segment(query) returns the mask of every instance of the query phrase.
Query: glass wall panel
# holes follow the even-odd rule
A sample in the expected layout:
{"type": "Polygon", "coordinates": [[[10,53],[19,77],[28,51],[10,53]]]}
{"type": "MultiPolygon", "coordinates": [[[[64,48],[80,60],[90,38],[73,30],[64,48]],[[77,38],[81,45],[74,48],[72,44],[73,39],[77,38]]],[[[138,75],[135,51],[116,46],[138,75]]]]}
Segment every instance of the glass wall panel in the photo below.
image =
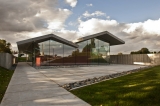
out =
{"type": "Polygon", "coordinates": [[[79,47],[76,51],[76,64],[81,64],[85,65],[88,64],[88,52],[87,54],[88,48],[87,49],[88,45],[87,41],[82,42],[78,43],[79,47]]]}
{"type": "Polygon", "coordinates": [[[63,44],[53,40],[50,40],[50,65],[63,65],[63,44]]]}
{"type": "Polygon", "coordinates": [[[64,65],[74,65],[75,63],[75,48],[64,44],[64,56],[63,61],[64,59],[64,65]]]}
{"type": "Polygon", "coordinates": [[[109,62],[109,43],[99,40],[99,64],[108,64],[109,62]]]}
{"type": "Polygon", "coordinates": [[[36,67],[37,66],[44,65],[49,65],[49,40],[39,43],[35,43],[34,46],[35,60],[36,67]]]}
{"type": "Polygon", "coordinates": [[[98,51],[99,53],[98,46],[98,39],[94,38],[90,39],[88,41],[88,64],[93,64],[98,65],[98,51]]]}
{"type": "Polygon", "coordinates": [[[53,40],[49,40],[39,43],[34,42],[31,48],[33,48],[33,51],[28,52],[28,60],[33,60],[33,65],[37,66],[56,65],[75,65],[73,64],[81,65],[96,64],[94,65],[108,64],[109,62],[110,54],[110,48],[109,43],[99,40],[95,38],[94,38],[78,43],[79,47],[80,48],[75,48],[53,40]],[[31,53],[33,52],[33,54],[31,53]],[[33,56],[33,59],[32,57],[33,56]]]}

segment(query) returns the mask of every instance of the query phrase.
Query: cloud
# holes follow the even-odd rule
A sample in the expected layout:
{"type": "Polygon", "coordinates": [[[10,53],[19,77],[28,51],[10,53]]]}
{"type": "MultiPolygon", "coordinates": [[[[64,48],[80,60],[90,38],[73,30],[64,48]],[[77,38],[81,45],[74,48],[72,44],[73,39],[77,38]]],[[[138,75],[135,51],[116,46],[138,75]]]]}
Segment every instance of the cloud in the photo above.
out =
{"type": "Polygon", "coordinates": [[[115,20],[105,20],[94,18],[92,18],[86,21],[82,21],[82,19],[79,25],[78,29],[81,33],[85,35],[90,34],[92,34],[98,32],[109,30],[114,30],[114,27],[118,26],[119,23],[115,20]]]}
{"type": "Polygon", "coordinates": [[[92,4],[86,4],[86,6],[91,7],[94,5],[92,4]]]}
{"type": "MultiPolygon", "coordinates": [[[[130,53],[130,51],[135,51],[141,49],[142,47],[146,47],[153,51],[160,51],[160,29],[159,31],[160,25],[160,19],[154,20],[149,19],[143,22],[131,23],[120,23],[116,20],[112,19],[103,12],[101,11],[97,11],[90,13],[87,11],[79,17],[77,22],[70,21],[67,25],[75,26],[78,30],[67,30],[65,24],[66,20],[72,13],[72,11],[68,9],[57,8],[58,6],[58,0],[37,0],[39,1],[31,0],[21,0],[17,2],[11,2],[7,0],[0,0],[0,35],[0,39],[5,39],[13,44],[12,49],[17,50],[16,46],[16,42],[22,40],[48,34],[53,33],[63,38],[67,39],[71,41],[76,39],[80,37],[104,31],[108,31],[126,42],[127,43],[123,45],[113,46],[111,48],[111,54],[115,54],[119,52],[126,53],[130,53]]],[[[66,0],[69,6],[75,7],[77,3],[77,0],[66,0]]]]}
{"type": "Polygon", "coordinates": [[[73,30],[69,30],[64,29],[57,31],[56,31],[53,33],[61,37],[70,41],[74,41],[76,39],[81,36],[81,33],[77,31],[73,30]]]}
{"type": "Polygon", "coordinates": [[[54,28],[62,28],[65,21],[71,13],[71,11],[67,9],[64,9],[56,8],[58,0],[41,0],[37,1],[33,0],[21,0],[17,2],[11,2],[7,0],[3,1],[1,0],[0,3],[0,23],[1,23],[0,27],[0,31],[12,31],[16,32],[25,31],[33,31],[38,29],[42,29],[45,27],[49,27],[49,28],[53,27],[53,23],[55,22],[55,24],[54,28]]]}
{"type": "Polygon", "coordinates": [[[65,0],[67,4],[68,3],[71,7],[75,7],[77,3],[77,0],[65,0]]]}
{"type": "Polygon", "coordinates": [[[141,49],[142,47],[146,47],[150,49],[152,51],[160,51],[160,42],[159,44],[160,38],[160,29],[159,31],[160,23],[160,19],[156,20],[153,20],[149,19],[143,22],[133,23],[120,23],[115,20],[104,19],[92,18],[84,21],[80,18],[78,19],[79,23],[78,29],[80,33],[81,33],[85,36],[100,32],[104,31],[108,31],[126,42],[124,45],[120,45],[114,46],[111,47],[111,53],[114,54],[119,53],[117,52],[130,53],[131,51],[135,51],[141,49]]]}
{"type": "MultiPolygon", "coordinates": [[[[59,13],[58,11],[59,14],[56,15],[58,16],[53,18],[53,16],[51,15],[50,19],[48,21],[48,27],[46,28],[53,29],[61,29],[65,27],[64,22],[65,24],[65,21],[68,17],[71,13],[72,15],[72,12],[70,10],[66,9],[58,9],[59,13]]],[[[49,12],[48,11],[47,15],[45,14],[46,17],[50,16],[48,15],[50,14],[54,14],[49,12]]]]}
{"type": "Polygon", "coordinates": [[[143,22],[142,24],[142,22],[136,23],[131,23],[127,24],[128,26],[128,28],[123,30],[125,31],[123,32],[130,33],[137,31],[138,29],[143,28],[143,33],[159,34],[160,34],[160,29],[159,31],[160,25],[160,19],[158,20],[154,20],[148,19],[148,20],[143,22]]]}
{"type": "MultiPolygon", "coordinates": [[[[72,13],[71,11],[67,9],[57,8],[59,0],[37,0],[39,1],[32,0],[19,0],[16,2],[11,2],[8,0],[0,0],[0,39],[5,39],[10,42],[14,45],[16,45],[16,42],[22,40],[29,38],[35,37],[47,34],[52,32],[52,30],[50,29],[59,30],[64,29],[66,26],[64,24],[66,20],[72,13]]],[[[16,50],[18,49],[14,47],[13,49],[17,49],[16,50]]]]}
{"type": "Polygon", "coordinates": [[[82,15],[85,17],[93,17],[97,16],[95,17],[102,16],[107,16],[105,15],[107,14],[100,11],[95,11],[94,13],[90,13],[87,11],[82,15]]]}

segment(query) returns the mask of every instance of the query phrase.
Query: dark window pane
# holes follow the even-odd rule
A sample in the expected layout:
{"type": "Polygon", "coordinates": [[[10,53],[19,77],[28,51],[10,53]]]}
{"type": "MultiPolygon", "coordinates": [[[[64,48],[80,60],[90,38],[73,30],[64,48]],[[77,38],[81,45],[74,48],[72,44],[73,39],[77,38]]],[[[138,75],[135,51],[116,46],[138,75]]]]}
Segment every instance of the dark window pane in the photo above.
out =
{"type": "Polygon", "coordinates": [[[99,64],[108,64],[109,62],[109,43],[99,40],[99,64]]]}
{"type": "Polygon", "coordinates": [[[75,64],[75,48],[64,44],[64,56],[63,61],[64,59],[64,65],[71,65],[75,64]]]}
{"type": "Polygon", "coordinates": [[[88,45],[87,41],[82,42],[78,43],[79,47],[76,52],[76,64],[88,64],[88,54],[87,53],[88,49],[88,45]]]}
{"type": "Polygon", "coordinates": [[[88,64],[93,64],[97,65],[98,63],[98,39],[94,38],[90,39],[88,41],[88,64]]]}
{"type": "Polygon", "coordinates": [[[63,65],[63,44],[53,40],[50,40],[50,65],[63,65]]]}

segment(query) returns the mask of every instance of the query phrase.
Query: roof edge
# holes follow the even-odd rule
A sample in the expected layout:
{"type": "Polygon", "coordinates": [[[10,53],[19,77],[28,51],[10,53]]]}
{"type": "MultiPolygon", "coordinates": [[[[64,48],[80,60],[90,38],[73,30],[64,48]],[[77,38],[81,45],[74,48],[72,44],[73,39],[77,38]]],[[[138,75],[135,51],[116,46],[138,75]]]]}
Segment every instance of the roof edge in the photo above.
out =
{"type": "Polygon", "coordinates": [[[82,37],[78,39],[76,39],[78,40],[73,43],[77,43],[85,41],[89,39],[94,38],[100,36],[104,34],[107,34],[120,41],[121,42],[123,43],[121,44],[125,44],[125,42],[116,36],[107,31],[102,31],[104,32],[101,32],[90,35],[83,37],[82,37]]]}
{"type": "Polygon", "coordinates": [[[71,46],[78,48],[76,47],[80,47],[78,45],[72,42],[58,36],[54,34],[50,34],[46,35],[40,36],[33,38],[31,38],[24,40],[16,42],[18,46],[19,45],[20,45],[28,43],[33,42],[37,40],[40,40],[50,38],[54,38],[59,40],[66,44],[71,45],[69,46],[73,45],[71,46]]]}

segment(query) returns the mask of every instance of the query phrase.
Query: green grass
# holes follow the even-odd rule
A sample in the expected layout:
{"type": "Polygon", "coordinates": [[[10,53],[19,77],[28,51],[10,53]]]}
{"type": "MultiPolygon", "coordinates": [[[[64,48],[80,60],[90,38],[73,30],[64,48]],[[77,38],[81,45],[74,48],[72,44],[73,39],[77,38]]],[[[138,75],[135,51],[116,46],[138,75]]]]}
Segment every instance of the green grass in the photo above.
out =
{"type": "Polygon", "coordinates": [[[131,74],[121,77],[109,80],[96,84],[95,84],[78,89],[71,91],[74,94],[83,100],[90,104],[94,106],[160,106],[160,66],[156,66],[149,69],[144,70],[136,73],[131,74]]]}
{"type": "Polygon", "coordinates": [[[10,70],[0,67],[0,104],[1,102],[1,101],[4,95],[8,85],[12,76],[14,71],[10,70]]]}

